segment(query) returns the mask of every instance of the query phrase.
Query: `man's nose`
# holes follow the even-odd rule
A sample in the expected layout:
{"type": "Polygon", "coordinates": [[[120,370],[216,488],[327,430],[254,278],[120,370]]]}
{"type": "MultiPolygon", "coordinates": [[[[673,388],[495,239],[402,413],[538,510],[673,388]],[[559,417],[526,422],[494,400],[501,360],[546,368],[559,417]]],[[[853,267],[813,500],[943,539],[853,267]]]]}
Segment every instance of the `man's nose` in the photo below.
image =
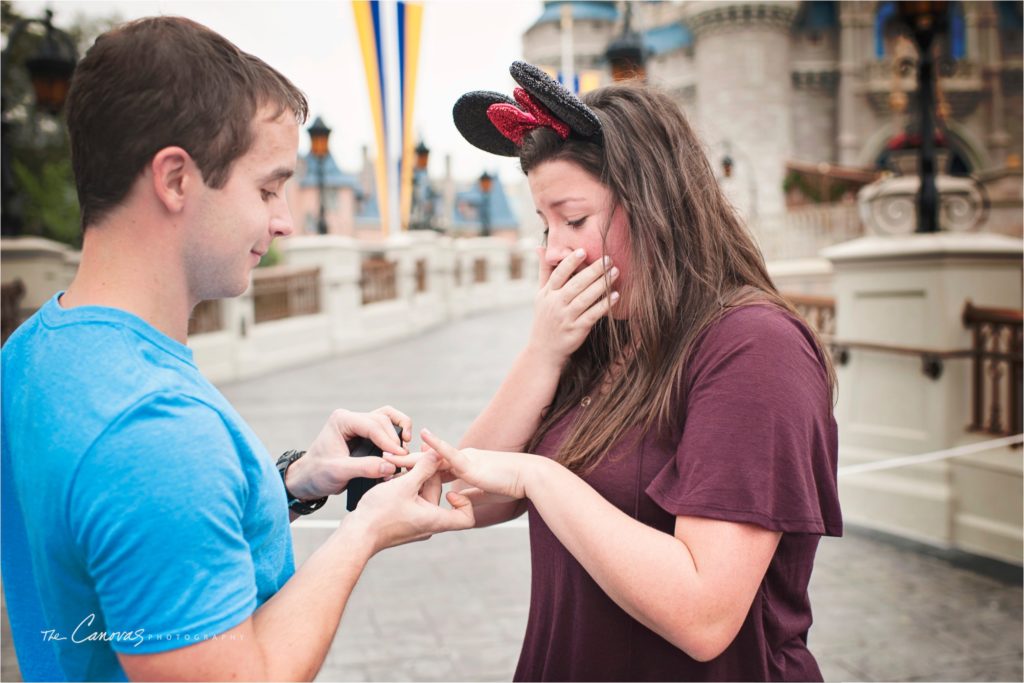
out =
{"type": "Polygon", "coordinates": [[[274,213],[271,219],[270,229],[273,236],[278,237],[286,237],[290,235],[294,232],[294,226],[291,211],[287,201],[283,201],[281,210],[274,213]]]}

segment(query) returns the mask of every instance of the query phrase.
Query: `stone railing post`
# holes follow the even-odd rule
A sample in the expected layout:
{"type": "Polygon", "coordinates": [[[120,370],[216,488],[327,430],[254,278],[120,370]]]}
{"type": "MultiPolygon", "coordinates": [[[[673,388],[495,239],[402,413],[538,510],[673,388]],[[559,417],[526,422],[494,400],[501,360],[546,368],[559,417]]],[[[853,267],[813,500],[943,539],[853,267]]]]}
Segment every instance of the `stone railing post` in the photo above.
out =
{"type": "MultiPolygon", "coordinates": [[[[980,306],[1021,309],[1022,240],[991,234],[938,233],[888,237],[869,236],[826,249],[821,253],[834,264],[833,285],[836,301],[836,357],[839,391],[836,415],[840,428],[840,465],[865,463],[946,449],[983,438],[966,432],[970,418],[969,351],[972,339],[961,318],[966,299],[980,306]]],[[[943,461],[853,476],[840,480],[844,514],[847,520],[945,546],[954,545],[958,489],[953,480],[951,462],[943,461]]],[[[1019,515],[1016,521],[1019,544],[1019,515]]]]}

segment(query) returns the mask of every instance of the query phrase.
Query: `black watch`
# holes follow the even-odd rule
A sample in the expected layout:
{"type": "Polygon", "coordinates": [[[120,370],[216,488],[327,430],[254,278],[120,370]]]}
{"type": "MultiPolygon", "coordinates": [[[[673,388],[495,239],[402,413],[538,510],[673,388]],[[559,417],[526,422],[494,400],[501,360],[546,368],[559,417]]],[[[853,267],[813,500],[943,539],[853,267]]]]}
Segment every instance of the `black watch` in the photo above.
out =
{"type": "Polygon", "coordinates": [[[303,456],[307,451],[291,450],[281,455],[276,462],[276,466],[284,486],[289,510],[300,515],[307,515],[321,508],[326,504],[328,497],[326,496],[322,498],[309,501],[303,501],[296,498],[288,489],[285,483],[285,479],[287,471],[291,464],[303,456]]]}

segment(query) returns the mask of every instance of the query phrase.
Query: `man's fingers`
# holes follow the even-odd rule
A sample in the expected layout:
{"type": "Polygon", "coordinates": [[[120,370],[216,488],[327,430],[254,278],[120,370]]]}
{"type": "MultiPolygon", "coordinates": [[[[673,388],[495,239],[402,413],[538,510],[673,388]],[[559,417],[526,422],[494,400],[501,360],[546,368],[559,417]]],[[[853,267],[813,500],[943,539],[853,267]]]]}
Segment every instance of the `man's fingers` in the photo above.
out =
{"type": "Polygon", "coordinates": [[[378,479],[395,474],[396,470],[396,466],[380,457],[372,456],[355,458],[347,458],[344,463],[346,471],[347,477],[350,480],[357,477],[364,477],[372,479],[378,479]]]}
{"type": "MultiPolygon", "coordinates": [[[[412,468],[425,454],[432,454],[436,456],[436,452],[431,448],[424,452],[416,452],[405,455],[400,455],[388,453],[383,453],[383,458],[388,461],[401,468],[412,468]]],[[[438,471],[447,473],[450,469],[450,464],[442,460],[438,465],[438,471]]]]}
{"type": "Polygon", "coordinates": [[[442,481],[439,473],[436,473],[428,479],[420,490],[419,495],[430,504],[439,505],[442,488],[442,481]]]}
{"type": "Polygon", "coordinates": [[[452,525],[449,530],[467,529],[475,527],[475,512],[471,500],[461,493],[453,491],[449,491],[446,495],[446,499],[453,509],[449,511],[445,511],[452,525]]]}
{"type": "Polygon", "coordinates": [[[418,492],[429,478],[433,476],[438,471],[439,460],[437,456],[433,454],[423,454],[409,471],[401,477],[396,479],[400,482],[404,482],[404,485],[412,487],[418,492]]]}
{"type": "Polygon", "coordinates": [[[379,414],[375,415],[371,414],[371,423],[368,436],[374,444],[386,452],[406,455],[406,450],[396,435],[395,430],[388,418],[379,414]]]}
{"type": "Polygon", "coordinates": [[[412,419],[407,415],[389,405],[377,409],[372,412],[382,414],[386,416],[391,424],[402,427],[402,441],[408,443],[412,438],[412,419]]]}

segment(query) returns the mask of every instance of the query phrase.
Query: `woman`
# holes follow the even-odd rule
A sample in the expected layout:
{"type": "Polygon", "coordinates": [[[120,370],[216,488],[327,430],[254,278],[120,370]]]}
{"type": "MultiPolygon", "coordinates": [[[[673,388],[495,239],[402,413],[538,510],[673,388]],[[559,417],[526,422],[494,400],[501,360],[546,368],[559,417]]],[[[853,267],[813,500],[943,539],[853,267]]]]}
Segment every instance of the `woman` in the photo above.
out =
{"type": "Polygon", "coordinates": [[[677,106],[665,96],[643,86],[611,86],[591,92],[581,102],[533,66],[516,62],[511,72],[519,84],[514,102],[497,93],[470,93],[455,106],[456,124],[470,142],[486,150],[519,157],[546,234],[532,335],[498,392],[465,435],[460,452],[426,431],[423,441],[446,458],[463,491],[475,502],[477,527],[498,523],[529,512],[533,575],[530,614],[516,680],[822,680],[820,671],[806,644],[811,618],[807,589],[819,536],[842,534],[836,483],[837,435],[832,410],[834,374],[819,339],[775,290],[754,243],[721,192],[700,143],[677,106]]]}

